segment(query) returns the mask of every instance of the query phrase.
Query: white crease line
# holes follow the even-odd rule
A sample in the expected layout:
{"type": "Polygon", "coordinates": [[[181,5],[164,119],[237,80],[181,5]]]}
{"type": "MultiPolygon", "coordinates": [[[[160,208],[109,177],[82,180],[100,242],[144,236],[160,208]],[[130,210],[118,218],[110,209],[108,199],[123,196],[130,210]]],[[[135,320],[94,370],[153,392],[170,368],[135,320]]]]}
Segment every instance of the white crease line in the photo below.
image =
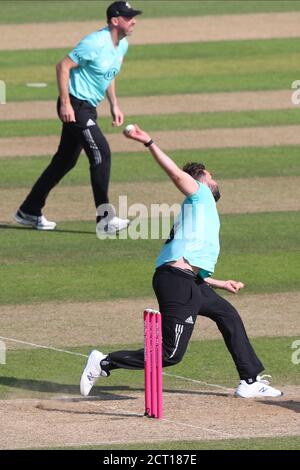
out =
{"type": "Polygon", "coordinates": [[[67,354],[85,357],[88,357],[88,355],[83,354],[69,351],[52,347],[50,346],[46,346],[29,342],[27,342],[11,338],[0,336],[0,339],[5,339],[3,340],[29,345],[34,347],[46,349],[51,350],[58,352],[62,352],[67,354]]]}
{"type": "Polygon", "coordinates": [[[164,418],[161,419],[164,421],[169,422],[173,424],[189,427],[206,431],[213,433],[219,434],[223,436],[227,436],[232,438],[236,438],[237,437],[229,433],[223,431],[219,431],[208,428],[206,428],[189,424],[171,420],[164,418]]]}
{"type": "Polygon", "coordinates": [[[219,388],[228,392],[228,391],[232,392],[233,389],[222,386],[215,384],[213,384],[198,380],[190,378],[180,376],[164,372],[163,371],[163,375],[164,375],[182,380],[187,381],[193,382],[199,384],[214,387],[219,388]]]}

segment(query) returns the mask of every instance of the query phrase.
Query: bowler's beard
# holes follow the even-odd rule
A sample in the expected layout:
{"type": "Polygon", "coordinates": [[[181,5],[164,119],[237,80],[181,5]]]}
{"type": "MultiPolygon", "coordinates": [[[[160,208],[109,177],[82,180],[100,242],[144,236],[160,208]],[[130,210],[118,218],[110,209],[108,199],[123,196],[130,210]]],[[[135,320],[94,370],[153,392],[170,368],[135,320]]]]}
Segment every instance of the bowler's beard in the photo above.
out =
{"type": "Polygon", "coordinates": [[[221,197],[220,191],[219,190],[218,185],[209,185],[210,188],[212,193],[216,203],[217,202],[218,202],[221,197]]]}

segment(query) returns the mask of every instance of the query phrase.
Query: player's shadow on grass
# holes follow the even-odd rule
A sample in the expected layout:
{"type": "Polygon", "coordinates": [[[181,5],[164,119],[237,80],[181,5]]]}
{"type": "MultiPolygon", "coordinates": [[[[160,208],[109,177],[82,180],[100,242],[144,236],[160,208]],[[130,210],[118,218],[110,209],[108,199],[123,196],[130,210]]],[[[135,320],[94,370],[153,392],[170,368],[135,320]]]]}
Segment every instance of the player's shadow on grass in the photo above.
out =
{"type": "MultiPolygon", "coordinates": [[[[48,231],[41,231],[39,232],[57,234],[61,233],[80,234],[87,234],[95,236],[95,230],[79,230],[73,229],[75,230],[65,229],[54,229],[56,230],[48,231]]],[[[35,231],[32,227],[21,226],[17,226],[12,224],[8,224],[0,223],[0,229],[18,230],[35,231]]]]}
{"type": "MultiPolygon", "coordinates": [[[[64,384],[42,380],[25,379],[10,377],[0,376],[0,385],[15,388],[29,390],[37,392],[61,394],[79,395],[79,385],[64,384]]],[[[129,400],[134,399],[134,397],[115,393],[117,391],[133,391],[129,386],[112,386],[110,387],[95,387],[93,390],[93,394],[97,394],[103,400],[129,400]]]]}

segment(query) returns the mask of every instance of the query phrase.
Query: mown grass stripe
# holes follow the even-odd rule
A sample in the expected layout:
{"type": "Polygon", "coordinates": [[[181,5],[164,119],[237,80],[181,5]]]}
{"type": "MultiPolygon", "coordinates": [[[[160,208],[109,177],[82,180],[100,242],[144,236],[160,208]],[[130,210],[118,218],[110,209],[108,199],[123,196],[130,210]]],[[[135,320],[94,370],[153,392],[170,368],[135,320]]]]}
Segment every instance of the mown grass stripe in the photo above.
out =
{"type": "MultiPolygon", "coordinates": [[[[236,73],[223,76],[217,73],[207,75],[203,77],[178,76],[174,75],[168,77],[154,78],[145,79],[147,78],[127,79],[119,80],[118,85],[118,93],[119,97],[129,97],[169,95],[189,93],[203,93],[257,91],[287,90],[297,78],[297,68],[288,72],[281,72],[277,69],[269,73],[257,72],[240,74],[236,73]]],[[[50,71],[49,76],[44,79],[49,85],[45,88],[32,88],[25,86],[28,80],[25,76],[20,84],[12,84],[7,90],[7,101],[15,101],[56,100],[57,96],[57,86],[53,78],[53,71],[50,71]]],[[[12,74],[19,74],[16,69],[12,74]]],[[[12,79],[8,79],[8,84],[12,79]]]]}
{"type": "MultiPolygon", "coordinates": [[[[203,43],[178,43],[175,48],[173,44],[145,45],[131,45],[125,61],[124,66],[129,62],[147,62],[148,60],[166,62],[174,60],[185,59],[189,61],[204,61],[204,64],[213,64],[215,61],[233,67],[234,61],[240,61],[246,65],[249,60],[264,59],[274,60],[278,56],[282,61],[287,53],[293,56],[297,54],[298,50],[299,38],[285,38],[275,39],[240,40],[232,41],[219,41],[203,43]]],[[[46,48],[48,49],[36,50],[31,49],[11,51],[1,51],[1,61],[0,70],[3,70],[16,67],[16,62],[20,64],[20,68],[38,66],[38,67],[47,66],[53,67],[59,60],[70,52],[70,48],[46,48]]]]}
{"type": "Polygon", "coordinates": [[[300,446],[300,438],[297,436],[285,436],[269,438],[263,437],[255,438],[214,440],[189,440],[153,442],[137,443],[126,443],[107,445],[99,445],[79,446],[73,447],[69,446],[61,447],[53,447],[50,449],[63,450],[146,450],[187,450],[236,450],[299,450],[300,446]]]}
{"type": "MultiPolygon", "coordinates": [[[[150,44],[161,44],[165,43],[172,44],[192,42],[211,42],[227,40],[248,40],[282,38],[299,37],[299,30],[298,25],[300,16],[299,12],[287,13],[267,14],[229,15],[199,17],[191,16],[185,18],[180,16],[180,26],[184,34],[178,35],[178,21],[176,17],[152,19],[145,17],[139,18],[139,24],[135,29],[131,43],[143,45],[150,44]],[[168,30],[167,36],[163,30],[168,30]]],[[[105,26],[106,22],[102,24],[97,20],[92,21],[53,23],[36,23],[16,25],[13,29],[8,25],[0,25],[0,33],[3,39],[0,45],[0,49],[4,50],[33,49],[40,49],[50,47],[71,47],[79,42],[81,38],[98,29],[105,26]],[[34,28],[34,35],[31,34],[34,28]]]]}
{"type": "MultiPolygon", "coordinates": [[[[210,169],[216,179],[233,179],[257,177],[300,176],[299,151],[299,146],[287,146],[285,147],[248,148],[193,150],[171,151],[170,153],[175,162],[181,167],[188,161],[201,161],[210,169]]],[[[112,161],[112,174],[111,179],[112,183],[121,182],[150,182],[166,181],[165,175],[161,170],[151,159],[145,158],[145,152],[139,153],[114,153],[112,161]]],[[[13,157],[1,159],[1,165],[0,182],[1,188],[29,188],[48,164],[51,156],[43,157],[13,157]]],[[[88,161],[86,156],[82,154],[75,168],[59,182],[61,186],[89,185],[89,176],[88,161]]]]}
{"type": "MultiPolygon", "coordinates": [[[[291,102],[291,90],[275,90],[277,91],[249,92],[211,93],[186,94],[170,96],[132,97],[123,97],[120,103],[126,118],[144,116],[167,116],[177,114],[179,118],[181,114],[188,115],[197,113],[201,116],[206,112],[208,117],[214,113],[228,113],[269,111],[272,110],[275,112],[282,110],[297,110],[297,107],[291,102]]],[[[47,120],[51,125],[52,120],[58,121],[56,110],[55,102],[51,101],[37,101],[7,102],[5,108],[5,113],[0,113],[0,119],[3,123],[7,121],[25,121],[30,123],[33,119],[37,126],[40,120],[43,125],[43,122],[47,120]]],[[[108,101],[104,100],[98,107],[99,118],[111,118],[111,114],[108,101]]]]}
{"type": "MultiPolygon", "coordinates": [[[[151,135],[165,151],[187,149],[232,148],[243,147],[263,147],[291,145],[300,145],[300,126],[294,125],[289,126],[257,127],[210,129],[193,130],[173,131],[157,131],[151,135]]],[[[20,137],[4,138],[0,139],[0,158],[20,156],[39,156],[53,154],[57,151],[58,141],[58,136],[30,136],[28,137],[20,137]]],[[[108,138],[112,152],[140,152],[141,147],[137,143],[130,139],[126,139],[120,131],[118,134],[111,134],[108,138]]]]}
{"type": "MultiPolygon", "coordinates": [[[[25,230],[21,228],[2,229],[0,233],[2,240],[0,248],[1,258],[9,265],[14,265],[15,261],[22,258],[22,262],[28,264],[32,261],[38,264],[49,263],[55,265],[57,261],[65,264],[72,263],[69,257],[61,258],[60,251],[72,252],[74,264],[81,262],[85,264],[94,256],[94,252],[104,256],[104,261],[119,258],[118,247],[120,251],[120,258],[129,256],[131,248],[136,248],[145,257],[151,252],[155,254],[155,248],[160,249],[163,240],[159,239],[155,240],[147,239],[141,240],[121,239],[100,241],[94,236],[95,226],[92,221],[88,222],[76,221],[78,222],[61,222],[57,231],[49,233],[30,230],[25,230]],[[37,259],[38,252],[43,250],[44,245],[48,243],[48,248],[43,257],[37,259]],[[89,240],[85,245],[82,240],[89,240]]],[[[300,216],[299,212],[274,212],[270,213],[234,214],[222,215],[221,220],[222,229],[221,238],[222,253],[220,259],[225,255],[232,254],[247,254],[249,250],[254,253],[277,253],[295,251],[298,247],[300,216]]]]}
{"type": "MultiPolygon", "coordinates": [[[[157,300],[154,296],[140,298],[116,299],[111,301],[93,302],[59,302],[55,301],[24,305],[18,304],[1,306],[0,329],[0,339],[5,340],[7,350],[28,349],[28,341],[40,345],[50,345],[57,348],[85,345],[89,343],[124,343],[139,342],[141,337],[141,323],[136,319],[148,305],[158,310],[157,300]],[[93,327],[98,323],[101,315],[101,332],[93,327]],[[72,325],[72,336],[69,330],[64,327],[67,323],[72,325]],[[47,324],[47,329],[41,327],[40,319],[42,314],[43,324],[47,324]],[[83,313],[85,317],[84,324],[82,320],[83,313]],[[30,330],[30,341],[27,337],[30,330]]],[[[247,287],[236,296],[222,291],[218,292],[232,303],[243,318],[249,336],[291,336],[300,334],[300,325],[298,321],[298,307],[300,300],[300,292],[291,292],[247,295],[247,287]],[[282,322],[283,309],[285,322],[282,322]],[[272,322],[267,321],[271,316],[272,322]]],[[[220,333],[215,324],[208,318],[200,317],[193,332],[193,340],[214,339],[219,338],[220,333]]]]}
{"type": "MultiPolygon", "coordinates": [[[[201,0],[201,2],[197,2],[189,0],[183,2],[172,2],[172,8],[170,11],[169,0],[151,1],[136,0],[133,7],[143,9],[145,16],[156,18],[172,16],[192,16],[232,14],[240,14],[264,12],[277,12],[300,11],[300,5],[298,1],[292,0],[286,0],[282,2],[266,0],[252,0],[245,2],[238,2],[235,0],[226,0],[226,4],[221,0],[201,0]]],[[[2,0],[2,10],[0,21],[1,24],[40,22],[84,21],[96,19],[105,20],[105,9],[111,2],[109,1],[101,2],[103,5],[99,9],[99,3],[92,0],[86,0],[82,1],[76,0],[72,1],[71,5],[69,1],[38,0],[22,0],[22,7],[13,3],[9,0],[2,0]]]]}
{"type": "MultiPolygon", "coordinates": [[[[162,114],[149,116],[137,115],[127,116],[125,124],[131,122],[135,122],[148,131],[187,130],[198,129],[227,128],[259,127],[270,126],[298,125],[300,121],[300,108],[295,107],[295,109],[280,110],[252,111],[228,112],[189,113],[171,114],[162,114]]],[[[0,138],[24,136],[40,136],[60,134],[61,124],[59,120],[35,120],[9,121],[2,121],[0,129],[0,138]]],[[[101,117],[98,119],[98,123],[104,133],[109,134],[115,134],[120,133],[120,129],[116,129],[112,128],[112,121],[111,117],[101,117]]]]}
{"type": "MultiPolygon", "coordinates": [[[[299,177],[275,177],[222,180],[218,181],[222,195],[218,207],[220,214],[230,214],[253,213],[281,211],[299,211],[300,190],[299,177]]],[[[123,183],[115,183],[110,185],[110,201],[122,217],[138,218],[129,229],[130,237],[144,229],[144,223],[150,215],[154,221],[159,217],[158,213],[165,211],[163,216],[168,217],[170,212],[177,215],[182,198],[175,187],[169,180],[164,182],[123,183]]],[[[49,219],[54,218],[59,223],[63,221],[86,221],[95,220],[95,210],[90,185],[85,186],[59,187],[52,191],[47,204],[47,214],[49,219]]],[[[0,189],[0,198],[3,203],[1,209],[1,221],[11,223],[16,210],[29,192],[28,188],[15,189],[0,189]]],[[[169,227],[165,229],[169,232],[169,227]]]]}

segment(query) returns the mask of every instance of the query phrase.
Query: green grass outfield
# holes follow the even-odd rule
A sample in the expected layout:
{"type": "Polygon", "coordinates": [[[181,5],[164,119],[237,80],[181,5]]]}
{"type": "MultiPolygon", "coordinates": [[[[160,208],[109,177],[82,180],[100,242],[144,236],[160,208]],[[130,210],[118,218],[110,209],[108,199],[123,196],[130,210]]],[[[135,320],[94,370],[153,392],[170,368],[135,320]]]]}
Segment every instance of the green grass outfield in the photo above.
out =
{"type": "MultiPolygon", "coordinates": [[[[251,13],[266,12],[273,12],[296,11],[300,11],[300,2],[297,0],[287,0],[283,1],[269,0],[242,1],[234,0],[222,0],[172,1],[172,7],[170,10],[170,0],[151,1],[151,0],[144,1],[136,0],[133,4],[133,8],[143,10],[145,18],[153,17],[182,16],[190,16],[251,13]]],[[[15,2],[8,0],[1,0],[1,14],[0,23],[54,22],[63,21],[77,21],[96,20],[94,18],[105,19],[105,11],[107,7],[113,1],[87,0],[83,1],[75,0],[71,2],[67,1],[50,0],[28,1],[23,0],[15,2]],[[23,8],[19,7],[22,1],[23,8]]]]}
{"type": "MultiPolygon", "coordinates": [[[[57,300],[92,301],[119,298],[132,298],[152,295],[151,281],[156,257],[162,244],[162,240],[111,240],[99,241],[94,234],[94,222],[62,223],[56,233],[43,233],[21,228],[2,229],[0,254],[2,261],[1,275],[3,280],[0,296],[0,304],[24,303],[57,300]],[[116,265],[118,274],[116,283],[116,265]]],[[[243,280],[247,285],[247,292],[252,293],[290,291],[299,289],[298,265],[297,256],[299,240],[299,214],[294,212],[282,213],[231,215],[222,216],[222,251],[216,274],[217,278],[231,277],[243,280]]]]}
{"type": "MultiPolygon", "coordinates": [[[[230,91],[271,90],[290,88],[293,81],[297,79],[299,67],[298,38],[290,39],[239,41],[227,41],[208,43],[196,43],[173,45],[157,45],[135,46],[130,49],[122,68],[122,78],[116,82],[119,96],[142,96],[185,93],[194,93],[230,91]]],[[[7,101],[47,99],[56,99],[57,91],[54,65],[70,50],[57,50],[37,51],[11,51],[1,52],[0,77],[6,82],[7,90],[7,101]],[[47,88],[30,88],[25,84],[38,81],[48,83],[47,88]]]]}

